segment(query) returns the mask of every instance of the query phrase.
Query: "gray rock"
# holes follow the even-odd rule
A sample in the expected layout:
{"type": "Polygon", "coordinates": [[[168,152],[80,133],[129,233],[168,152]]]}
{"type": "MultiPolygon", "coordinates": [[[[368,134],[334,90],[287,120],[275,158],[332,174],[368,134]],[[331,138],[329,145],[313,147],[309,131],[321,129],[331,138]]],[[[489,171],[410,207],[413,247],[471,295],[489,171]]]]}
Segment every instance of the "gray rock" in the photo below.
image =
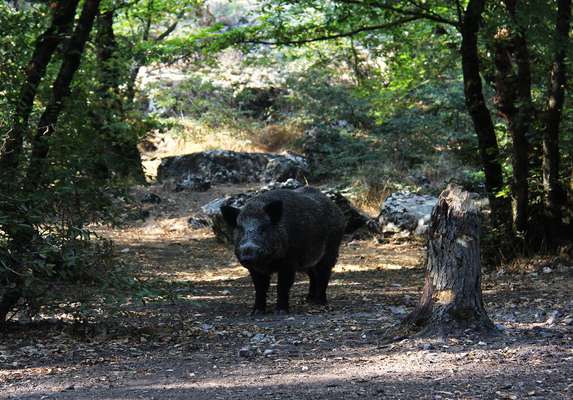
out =
{"type": "Polygon", "coordinates": [[[186,190],[191,191],[203,192],[209,190],[211,186],[211,182],[207,179],[203,177],[191,175],[188,175],[176,183],[175,191],[177,192],[186,190]]]}
{"type": "Polygon", "coordinates": [[[279,182],[284,182],[290,179],[299,179],[308,174],[308,165],[304,157],[289,153],[284,154],[281,158],[276,157],[269,160],[261,176],[261,180],[264,182],[270,182],[274,181],[279,182]]]}
{"type": "Polygon", "coordinates": [[[438,199],[434,196],[411,193],[407,192],[396,192],[387,197],[382,206],[378,219],[381,227],[384,232],[395,232],[397,229],[404,230],[420,235],[424,234],[428,229],[432,211],[438,199]]]}
{"type": "Polygon", "coordinates": [[[291,153],[278,154],[237,152],[224,150],[203,151],[186,155],[163,158],[159,167],[157,177],[158,181],[173,180],[177,182],[183,182],[191,178],[200,179],[214,183],[237,183],[285,181],[290,178],[301,179],[308,174],[308,163],[304,157],[291,153]]]}

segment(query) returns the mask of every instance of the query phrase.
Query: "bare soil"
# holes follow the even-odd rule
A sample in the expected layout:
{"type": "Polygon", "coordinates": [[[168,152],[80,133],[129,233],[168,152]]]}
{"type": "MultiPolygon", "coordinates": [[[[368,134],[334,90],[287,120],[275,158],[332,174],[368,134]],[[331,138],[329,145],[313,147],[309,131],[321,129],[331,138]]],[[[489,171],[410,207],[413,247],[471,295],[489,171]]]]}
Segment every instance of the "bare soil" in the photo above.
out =
{"type": "Polygon", "coordinates": [[[355,398],[412,399],[573,399],[573,284],[571,263],[555,261],[523,265],[519,273],[498,271],[484,275],[483,288],[487,311],[500,330],[498,335],[486,337],[466,336],[446,339],[396,338],[389,342],[388,333],[416,304],[422,287],[424,246],[420,241],[388,241],[381,244],[373,239],[345,241],[329,290],[329,307],[319,309],[302,302],[307,289],[307,277],[299,276],[292,292],[291,315],[250,317],[254,293],[248,274],[235,260],[232,250],[217,242],[209,229],[191,230],[186,219],[202,205],[216,196],[245,189],[237,186],[219,186],[205,193],[175,193],[159,186],[148,189],[161,195],[161,204],[149,206],[149,218],[122,228],[101,231],[115,241],[117,254],[142,278],[167,289],[172,295],[159,302],[125,305],[111,315],[105,314],[80,330],[62,322],[40,323],[10,329],[0,341],[0,399],[210,399],[351,399],[355,398]]]}

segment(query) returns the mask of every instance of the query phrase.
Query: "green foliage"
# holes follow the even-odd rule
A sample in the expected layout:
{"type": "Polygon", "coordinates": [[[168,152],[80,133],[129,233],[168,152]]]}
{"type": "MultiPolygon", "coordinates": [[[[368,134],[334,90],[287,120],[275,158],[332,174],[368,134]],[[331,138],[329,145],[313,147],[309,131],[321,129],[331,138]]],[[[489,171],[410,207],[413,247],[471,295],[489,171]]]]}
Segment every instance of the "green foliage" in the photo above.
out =
{"type": "MultiPolygon", "coordinates": [[[[40,181],[30,182],[26,170],[30,162],[30,138],[35,135],[37,121],[52,97],[52,85],[61,65],[63,48],[56,50],[37,90],[18,170],[9,175],[2,171],[0,185],[0,306],[14,307],[10,299],[14,292],[21,299],[18,308],[35,314],[45,305],[54,306],[74,301],[87,304],[91,301],[117,298],[119,292],[136,294],[143,290],[113,257],[111,243],[94,234],[91,224],[115,222],[114,196],[135,181],[141,181],[141,162],[136,146],[149,132],[162,127],[154,117],[141,117],[141,110],[130,92],[134,86],[138,70],[149,61],[141,50],[168,37],[179,18],[194,12],[201,2],[172,0],[174,1],[102,2],[101,12],[116,10],[115,37],[111,36],[108,43],[103,44],[98,41],[98,23],[94,25],[90,41],[83,54],[81,66],[75,75],[53,134],[45,139],[49,150],[43,164],[40,181]],[[109,54],[105,62],[99,59],[104,45],[109,54]],[[87,290],[72,290],[79,284],[87,290]]],[[[0,6],[0,142],[10,132],[16,102],[20,101],[22,83],[37,40],[50,23],[52,10],[44,4],[35,4],[16,10],[4,3],[0,6]]]]}
{"type": "Polygon", "coordinates": [[[9,128],[8,123],[10,116],[9,110],[13,105],[20,88],[20,81],[22,72],[31,55],[33,43],[36,37],[45,26],[49,12],[48,8],[43,6],[34,6],[25,11],[16,11],[4,2],[0,6],[0,141],[3,133],[9,128]],[[23,26],[30,27],[30,29],[22,30],[23,26]],[[21,32],[16,36],[14,32],[21,32]]]}

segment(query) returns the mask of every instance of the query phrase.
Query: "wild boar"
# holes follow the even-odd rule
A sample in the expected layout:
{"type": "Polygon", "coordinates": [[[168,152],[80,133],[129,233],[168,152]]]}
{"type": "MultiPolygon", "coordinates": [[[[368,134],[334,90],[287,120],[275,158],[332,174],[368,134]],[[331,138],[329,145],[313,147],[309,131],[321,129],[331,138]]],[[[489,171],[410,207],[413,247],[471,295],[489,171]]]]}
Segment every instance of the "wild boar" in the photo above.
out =
{"type": "Polygon", "coordinates": [[[310,279],[310,285],[307,300],[312,303],[322,305],[327,303],[326,292],[332,269],[338,258],[339,248],[345,229],[345,218],[338,206],[316,188],[304,187],[295,190],[279,189],[265,192],[248,201],[242,209],[222,205],[221,210],[224,220],[234,228],[234,239],[235,253],[240,263],[249,270],[255,289],[255,302],[252,314],[260,314],[266,312],[266,299],[272,273],[278,273],[276,313],[281,314],[289,313],[289,293],[297,271],[306,271],[310,279]]]}

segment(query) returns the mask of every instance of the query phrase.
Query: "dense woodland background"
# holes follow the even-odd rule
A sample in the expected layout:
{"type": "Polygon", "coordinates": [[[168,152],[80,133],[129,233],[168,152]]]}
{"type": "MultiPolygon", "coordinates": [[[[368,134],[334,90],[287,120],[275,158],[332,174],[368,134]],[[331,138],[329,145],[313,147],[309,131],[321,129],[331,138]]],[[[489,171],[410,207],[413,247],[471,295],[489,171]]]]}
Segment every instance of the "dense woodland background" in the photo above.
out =
{"type": "Polygon", "coordinates": [[[116,265],[109,240],[95,234],[93,226],[118,223],[117,198],[127,198],[130,186],[153,180],[153,161],[143,166],[141,154],[161,136],[200,144],[205,148],[266,151],[290,150],[305,154],[313,163],[311,183],[328,181],[349,188],[356,205],[375,208],[392,190],[405,189],[437,194],[451,181],[489,198],[490,211],[484,247],[490,250],[485,267],[490,269],[519,255],[556,254],[571,243],[573,176],[573,145],[570,80],[571,70],[571,1],[370,1],[297,1],[77,0],[73,1],[5,1],[0,6],[0,321],[7,319],[19,300],[34,314],[44,305],[74,300],[53,289],[80,283],[95,285],[103,298],[150,295],[148,288],[116,265]],[[168,86],[160,78],[173,77],[168,86]]]}

